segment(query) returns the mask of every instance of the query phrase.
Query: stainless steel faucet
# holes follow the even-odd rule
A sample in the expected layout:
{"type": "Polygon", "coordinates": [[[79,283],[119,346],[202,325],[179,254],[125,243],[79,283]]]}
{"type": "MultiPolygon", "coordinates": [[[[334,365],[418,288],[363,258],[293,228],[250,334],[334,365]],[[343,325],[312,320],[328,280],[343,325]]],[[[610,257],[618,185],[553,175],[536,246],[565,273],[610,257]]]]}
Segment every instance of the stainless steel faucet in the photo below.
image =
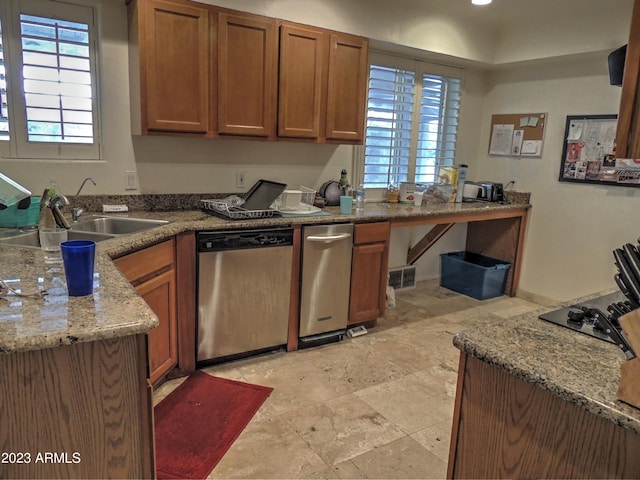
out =
{"type": "MultiPolygon", "coordinates": [[[[73,200],[74,206],[76,203],[77,198],[84,186],[87,181],[91,181],[91,184],[92,182],[94,186],[96,186],[96,182],[90,177],[86,177],[83,181],[80,187],[74,197],[73,200]]],[[[83,209],[76,206],[75,205],[72,209],[72,221],[76,222],[77,221],[84,210],[83,209]]]]}

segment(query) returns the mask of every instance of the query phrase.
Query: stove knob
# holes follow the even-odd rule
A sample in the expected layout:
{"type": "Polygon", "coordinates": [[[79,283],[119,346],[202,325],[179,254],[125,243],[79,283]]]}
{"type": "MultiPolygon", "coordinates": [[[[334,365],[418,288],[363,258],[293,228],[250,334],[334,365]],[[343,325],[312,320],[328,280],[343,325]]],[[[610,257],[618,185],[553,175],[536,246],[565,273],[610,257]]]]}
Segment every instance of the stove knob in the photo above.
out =
{"type": "Polygon", "coordinates": [[[571,308],[568,313],[568,321],[572,323],[576,323],[579,324],[583,323],[585,317],[585,313],[583,310],[579,309],[571,308]]]}
{"type": "Polygon", "coordinates": [[[597,321],[595,321],[593,325],[593,329],[596,331],[603,332],[605,332],[605,329],[598,319],[597,321]]]}

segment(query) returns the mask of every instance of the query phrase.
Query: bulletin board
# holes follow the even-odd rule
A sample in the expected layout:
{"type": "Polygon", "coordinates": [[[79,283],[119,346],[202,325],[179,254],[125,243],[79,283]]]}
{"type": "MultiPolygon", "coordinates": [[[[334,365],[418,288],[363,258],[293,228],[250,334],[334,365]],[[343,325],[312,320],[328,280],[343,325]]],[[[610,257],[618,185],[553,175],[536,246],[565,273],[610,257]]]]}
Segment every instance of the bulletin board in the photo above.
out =
{"type": "Polygon", "coordinates": [[[615,142],[617,126],[617,114],[605,115],[567,116],[559,177],[559,181],[640,187],[640,160],[615,158],[615,142]]]}
{"type": "Polygon", "coordinates": [[[489,155],[523,157],[541,157],[547,117],[547,113],[523,113],[521,114],[494,114],[491,118],[491,127],[488,151],[489,155]]]}

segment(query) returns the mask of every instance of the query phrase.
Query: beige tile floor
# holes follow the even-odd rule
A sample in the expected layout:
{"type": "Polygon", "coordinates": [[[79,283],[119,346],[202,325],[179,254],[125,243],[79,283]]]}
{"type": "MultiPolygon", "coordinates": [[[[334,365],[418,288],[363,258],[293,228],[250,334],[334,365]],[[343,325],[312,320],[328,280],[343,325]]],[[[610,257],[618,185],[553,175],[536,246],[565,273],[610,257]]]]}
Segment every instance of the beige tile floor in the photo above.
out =
{"type": "MultiPolygon", "coordinates": [[[[436,281],[425,281],[413,289],[396,292],[397,302],[368,334],[338,343],[295,352],[279,352],[205,368],[205,372],[218,376],[273,387],[273,392],[208,478],[287,479],[310,478],[337,479],[373,478],[390,479],[442,478],[446,475],[459,352],[452,344],[453,334],[468,327],[538,309],[538,305],[516,298],[503,297],[480,301],[441,288],[436,281]]],[[[158,402],[185,379],[175,379],[164,384],[154,393],[154,403],[158,402]]]]}

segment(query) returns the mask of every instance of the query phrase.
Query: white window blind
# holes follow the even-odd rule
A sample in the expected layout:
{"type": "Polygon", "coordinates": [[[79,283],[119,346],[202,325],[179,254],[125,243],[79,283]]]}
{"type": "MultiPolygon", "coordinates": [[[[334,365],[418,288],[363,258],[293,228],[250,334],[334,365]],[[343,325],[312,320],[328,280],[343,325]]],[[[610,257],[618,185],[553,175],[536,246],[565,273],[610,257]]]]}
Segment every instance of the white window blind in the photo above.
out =
{"type": "Polygon", "coordinates": [[[4,0],[0,5],[2,53],[0,74],[4,73],[5,81],[0,84],[2,96],[2,109],[0,117],[0,152],[6,158],[26,159],[30,158],[100,160],[99,115],[97,97],[97,28],[95,3],[85,0],[4,0]]]}
{"type": "Polygon", "coordinates": [[[0,141],[10,139],[9,134],[9,119],[8,115],[7,92],[6,73],[4,56],[5,58],[4,46],[2,38],[2,25],[3,19],[0,14],[0,141]]]}
{"type": "Polygon", "coordinates": [[[429,72],[430,70],[447,69],[416,61],[404,61],[402,66],[395,65],[393,61],[385,64],[384,60],[370,65],[366,134],[364,150],[364,166],[363,179],[366,188],[387,188],[390,183],[413,182],[423,183],[436,181],[439,166],[454,165],[461,90],[460,72],[456,69],[450,69],[455,75],[429,72]]]}
{"type": "Polygon", "coordinates": [[[371,65],[370,70],[365,151],[364,182],[366,187],[380,187],[385,188],[392,182],[406,181],[409,176],[411,141],[415,99],[415,72],[375,65],[371,65]]]}
{"type": "Polygon", "coordinates": [[[21,28],[23,75],[28,138],[29,141],[48,142],[93,143],[93,131],[91,73],[89,58],[89,25],[21,14],[21,28]]]}
{"type": "Polygon", "coordinates": [[[454,164],[459,110],[460,106],[461,83],[459,78],[451,78],[435,75],[424,74],[422,80],[422,94],[418,144],[416,158],[415,182],[419,183],[434,182],[437,177],[437,166],[450,166],[454,164]]]}

